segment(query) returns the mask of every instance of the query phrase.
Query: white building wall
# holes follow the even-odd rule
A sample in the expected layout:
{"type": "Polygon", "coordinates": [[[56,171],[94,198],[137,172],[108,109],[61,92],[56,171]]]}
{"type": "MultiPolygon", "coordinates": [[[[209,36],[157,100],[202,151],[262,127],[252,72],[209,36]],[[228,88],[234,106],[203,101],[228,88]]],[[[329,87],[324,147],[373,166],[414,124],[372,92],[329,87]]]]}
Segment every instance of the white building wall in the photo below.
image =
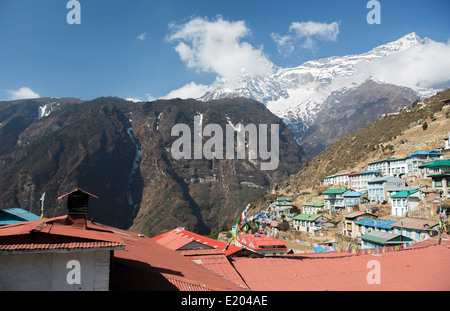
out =
{"type": "Polygon", "coordinates": [[[63,253],[53,252],[38,253],[4,254],[0,255],[0,291],[107,291],[109,287],[110,263],[110,251],[102,251],[68,252],[63,253]],[[79,268],[67,264],[73,260],[79,263],[79,268]],[[81,284],[69,284],[68,281],[76,280],[78,276],[81,284]]]}

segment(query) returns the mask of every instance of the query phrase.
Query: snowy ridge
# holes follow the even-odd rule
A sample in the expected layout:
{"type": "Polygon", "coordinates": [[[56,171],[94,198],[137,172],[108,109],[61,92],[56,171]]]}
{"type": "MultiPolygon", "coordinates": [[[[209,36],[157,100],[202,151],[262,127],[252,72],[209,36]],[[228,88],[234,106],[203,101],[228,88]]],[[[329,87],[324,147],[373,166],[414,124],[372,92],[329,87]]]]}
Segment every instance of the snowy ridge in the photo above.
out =
{"type": "Polygon", "coordinates": [[[59,106],[61,104],[57,102],[51,102],[53,103],[46,104],[42,106],[38,107],[38,115],[37,120],[41,119],[41,118],[49,116],[51,113],[51,112],[55,110],[55,106],[59,106]]]}
{"type": "Polygon", "coordinates": [[[124,98],[124,100],[135,103],[144,102],[144,101],[138,98],[131,96],[129,97],[124,98]]]}

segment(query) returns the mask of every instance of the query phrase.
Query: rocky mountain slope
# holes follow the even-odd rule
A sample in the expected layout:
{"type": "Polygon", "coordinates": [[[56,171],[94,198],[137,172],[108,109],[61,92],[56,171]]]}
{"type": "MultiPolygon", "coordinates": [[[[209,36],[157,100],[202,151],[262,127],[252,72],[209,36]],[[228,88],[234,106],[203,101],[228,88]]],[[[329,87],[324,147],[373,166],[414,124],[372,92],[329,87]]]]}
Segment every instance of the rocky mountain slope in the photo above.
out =
{"type": "MultiPolygon", "coordinates": [[[[50,217],[65,214],[65,203],[56,198],[78,187],[99,196],[98,200],[92,199],[88,217],[105,224],[126,229],[130,228],[151,236],[180,225],[203,234],[237,217],[243,206],[300,169],[305,155],[283,123],[263,105],[253,100],[239,98],[205,102],[178,99],[150,102],[134,102],[116,98],[98,98],[92,101],[46,98],[0,103],[0,208],[20,207],[39,215],[41,193],[46,193],[44,205],[44,217],[50,217]],[[275,170],[260,170],[260,160],[176,159],[172,157],[171,147],[178,137],[170,135],[174,124],[187,124],[193,132],[194,124],[200,115],[203,127],[207,124],[219,124],[224,130],[227,124],[279,124],[279,167],[275,170]]],[[[202,140],[204,144],[210,138],[205,136],[202,140]]]]}
{"type": "Polygon", "coordinates": [[[387,84],[382,84],[369,79],[354,89],[332,92],[324,102],[320,111],[314,121],[310,123],[308,128],[305,132],[300,144],[313,157],[319,154],[322,150],[350,134],[368,125],[385,113],[394,113],[420,98],[411,89],[387,84]]]}

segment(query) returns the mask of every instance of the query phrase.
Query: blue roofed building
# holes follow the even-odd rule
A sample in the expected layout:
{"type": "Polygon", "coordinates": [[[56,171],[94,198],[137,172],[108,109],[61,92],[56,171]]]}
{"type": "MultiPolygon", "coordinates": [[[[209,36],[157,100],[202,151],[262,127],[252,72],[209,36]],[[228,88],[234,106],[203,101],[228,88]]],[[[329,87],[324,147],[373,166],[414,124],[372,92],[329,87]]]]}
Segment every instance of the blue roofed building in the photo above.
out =
{"type": "Polygon", "coordinates": [[[344,194],[345,207],[347,211],[355,211],[359,210],[359,205],[367,201],[367,192],[365,191],[352,191],[344,194]]]}
{"type": "Polygon", "coordinates": [[[8,209],[0,210],[0,226],[9,225],[24,222],[36,220],[41,219],[40,217],[32,213],[20,208],[10,208],[12,209],[8,209]]]}
{"type": "Polygon", "coordinates": [[[435,151],[415,151],[415,152],[407,156],[407,172],[408,176],[415,175],[419,175],[420,171],[419,166],[424,163],[429,161],[436,160],[442,158],[443,154],[439,152],[435,151]]]}
{"type": "Polygon", "coordinates": [[[356,221],[355,223],[357,231],[355,235],[359,236],[370,233],[371,232],[383,232],[390,233],[393,231],[394,227],[395,221],[384,220],[376,219],[364,218],[364,219],[356,221]]]}

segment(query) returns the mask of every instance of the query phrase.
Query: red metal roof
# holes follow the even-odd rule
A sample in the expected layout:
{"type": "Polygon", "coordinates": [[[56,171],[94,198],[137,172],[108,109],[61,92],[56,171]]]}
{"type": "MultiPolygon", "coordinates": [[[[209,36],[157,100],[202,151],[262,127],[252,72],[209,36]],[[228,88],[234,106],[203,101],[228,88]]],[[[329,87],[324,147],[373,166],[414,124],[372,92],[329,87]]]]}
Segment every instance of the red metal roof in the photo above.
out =
{"type": "Polygon", "coordinates": [[[319,291],[330,290],[334,291],[363,290],[405,291],[412,290],[450,290],[450,268],[448,264],[450,257],[450,250],[447,241],[441,245],[437,245],[436,239],[431,239],[425,243],[418,243],[413,247],[398,251],[374,255],[365,254],[322,253],[299,255],[290,255],[261,258],[246,258],[242,257],[232,258],[231,261],[250,289],[254,291],[319,291]],[[380,263],[380,284],[369,284],[367,280],[369,272],[374,268],[368,265],[373,259],[380,263]]]}
{"type": "Polygon", "coordinates": [[[271,237],[267,237],[266,235],[262,234],[257,235],[251,234],[239,234],[238,237],[239,242],[249,247],[250,248],[257,250],[278,249],[283,248],[287,248],[286,244],[284,241],[280,240],[276,240],[275,238],[271,237]]]}
{"type": "Polygon", "coordinates": [[[82,242],[60,243],[54,243],[34,244],[36,243],[24,244],[0,245],[0,253],[12,253],[35,252],[39,252],[57,250],[89,250],[87,249],[97,250],[101,249],[106,250],[115,250],[122,249],[126,246],[124,244],[117,242],[108,242],[97,241],[93,242],[82,242]]]}
{"type": "Polygon", "coordinates": [[[151,238],[151,239],[172,249],[178,245],[182,246],[186,244],[187,240],[195,241],[202,244],[207,245],[222,251],[227,257],[237,252],[242,250],[242,248],[225,242],[216,240],[188,231],[182,228],[174,229],[151,238]]]}

